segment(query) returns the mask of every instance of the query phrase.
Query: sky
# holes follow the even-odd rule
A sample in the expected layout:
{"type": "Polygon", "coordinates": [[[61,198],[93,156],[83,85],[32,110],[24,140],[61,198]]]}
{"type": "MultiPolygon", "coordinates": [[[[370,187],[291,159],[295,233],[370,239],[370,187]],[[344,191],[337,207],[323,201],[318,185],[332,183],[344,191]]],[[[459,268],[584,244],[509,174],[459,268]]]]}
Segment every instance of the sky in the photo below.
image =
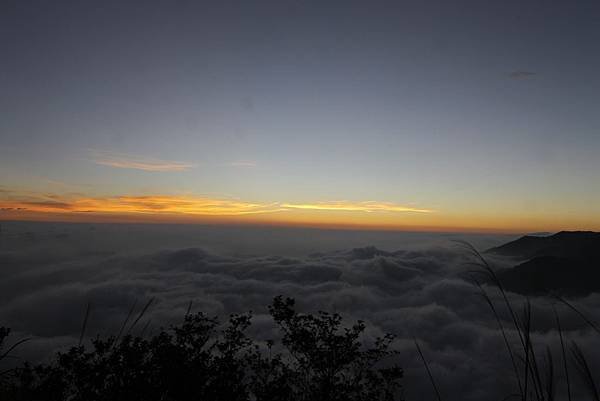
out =
{"type": "Polygon", "coordinates": [[[4,1],[0,5],[0,220],[220,223],[449,231],[556,231],[566,229],[600,230],[600,157],[599,74],[600,4],[596,1],[217,1],[4,1]]]}

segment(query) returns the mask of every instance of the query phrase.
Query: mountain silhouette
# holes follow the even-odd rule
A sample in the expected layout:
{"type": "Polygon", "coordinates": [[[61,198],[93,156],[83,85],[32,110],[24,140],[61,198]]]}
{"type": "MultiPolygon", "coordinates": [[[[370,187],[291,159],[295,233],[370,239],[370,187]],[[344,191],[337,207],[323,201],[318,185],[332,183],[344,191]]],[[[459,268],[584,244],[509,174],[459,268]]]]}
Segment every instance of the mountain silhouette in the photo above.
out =
{"type": "Polygon", "coordinates": [[[572,232],[564,231],[553,235],[541,237],[528,235],[498,247],[487,250],[487,254],[498,255],[511,258],[519,262],[515,267],[498,271],[498,276],[505,288],[511,291],[527,295],[534,295],[552,292],[567,295],[583,296],[600,290],[600,233],[585,231],[572,232]]]}

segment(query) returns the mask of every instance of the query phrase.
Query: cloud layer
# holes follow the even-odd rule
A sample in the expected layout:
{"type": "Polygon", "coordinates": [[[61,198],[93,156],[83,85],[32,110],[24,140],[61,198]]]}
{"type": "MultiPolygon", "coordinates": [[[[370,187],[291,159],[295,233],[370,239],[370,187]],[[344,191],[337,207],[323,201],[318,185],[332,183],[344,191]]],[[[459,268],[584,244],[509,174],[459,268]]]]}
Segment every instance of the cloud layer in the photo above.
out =
{"type": "MultiPolygon", "coordinates": [[[[312,312],[320,309],[339,312],[348,318],[365,320],[369,328],[365,340],[387,332],[395,333],[406,375],[406,398],[412,400],[431,399],[433,395],[421,362],[414,349],[413,336],[418,338],[446,400],[497,400],[515,391],[509,360],[492,314],[474,287],[464,279],[469,256],[453,244],[404,247],[409,242],[397,242],[397,251],[385,251],[373,246],[343,247],[350,235],[340,233],[337,242],[324,250],[315,244],[315,253],[289,254],[280,244],[286,242],[291,249],[300,246],[310,249],[311,243],[300,244],[307,236],[318,237],[319,231],[290,233],[285,231],[267,231],[258,229],[213,231],[164,231],[164,246],[156,246],[151,228],[124,226],[109,227],[78,225],[57,227],[53,230],[28,229],[6,234],[0,261],[3,267],[0,278],[0,322],[11,326],[21,335],[33,335],[35,340],[20,352],[26,357],[40,356],[50,349],[73,344],[78,337],[86,302],[93,304],[88,333],[114,333],[136,300],[139,308],[150,298],[156,298],[147,318],[153,328],[181,321],[190,299],[194,310],[219,315],[253,310],[255,315],[253,330],[259,338],[267,339],[274,333],[266,308],[274,296],[282,294],[296,298],[302,311],[312,312]],[[244,252],[232,251],[239,243],[250,244],[244,252]],[[219,243],[224,243],[220,252],[214,249],[219,243]]],[[[598,338],[584,328],[577,316],[559,308],[567,340],[579,340],[595,369],[600,361],[600,344],[598,338]]],[[[534,344],[558,347],[551,303],[545,299],[533,299],[534,344]]],[[[596,294],[577,302],[587,312],[600,310],[600,296],[596,294]]],[[[515,305],[521,305],[523,298],[509,294],[515,305]]],[[[433,244],[430,239],[420,236],[422,244],[433,244]]],[[[333,234],[313,240],[317,245],[333,234]]],[[[493,299],[499,302],[499,295],[489,289],[493,299]]]]}

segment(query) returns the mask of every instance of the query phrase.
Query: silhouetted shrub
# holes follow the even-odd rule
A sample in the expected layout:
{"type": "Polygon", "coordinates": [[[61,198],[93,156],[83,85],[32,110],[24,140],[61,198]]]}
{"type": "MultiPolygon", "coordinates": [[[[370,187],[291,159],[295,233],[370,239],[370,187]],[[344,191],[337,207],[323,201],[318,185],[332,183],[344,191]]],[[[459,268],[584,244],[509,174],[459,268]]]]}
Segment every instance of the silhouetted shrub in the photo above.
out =
{"type": "MultiPolygon", "coordinates": [[[[148,338],[130,335],[93,340],[91,350],[80,345],[58,354],[52,363],[33,366],[27,364],[12,371],[0,394],[2,400],[95,401],[114,400],[175,401],[184,400],[329,401],[341,400],[358,401],[393,401],[400,387],[399,381],[403,373],[393,359],[388,367],[385,360],[397,354],[389,348],[393,338],[390,334],[377,339],[371,347],[364,346],[359,339],[366,326],[360,321],[346,329],[339,315],[320,312],[316,315],[297,313],[293,300],[276,297],[269,310],[282,335],[277,342],[268,341],[266,345],[248,337],[246,333],[251,321],[251,314],[232,315],[224,328],[217,319],[208,317],[201,313],[186,315],[183,324],[162,330],[158,334],[148,338]]],[[[0,331],[0,346],[4,337],[0,331]]]]}

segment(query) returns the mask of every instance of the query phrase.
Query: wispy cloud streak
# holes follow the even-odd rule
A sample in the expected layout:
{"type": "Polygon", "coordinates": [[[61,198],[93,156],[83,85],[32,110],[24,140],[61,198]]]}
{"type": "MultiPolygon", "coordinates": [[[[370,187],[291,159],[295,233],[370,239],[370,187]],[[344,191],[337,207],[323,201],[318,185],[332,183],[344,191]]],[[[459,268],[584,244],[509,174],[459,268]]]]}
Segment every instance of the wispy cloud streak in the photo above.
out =
{"type": "Polygon", "coordinates": [[[35,200],[12,200],[0,201],[0,208],[45,213],[62,213],[66,212],[75,213],[122,214],[138,214],[208,216],[234,216],[275,212],[282,209],[276,204],[254,203],[224,199],[215,199],[193,196],[180,196],[156,195],[154,196],[127,196],[105,197],[86,197],[58,200],[49,200],[45,199],[35,200]]]}
{"type": "Polygon", "coordinates": [[[431,213],[433,210],[405,206],[387,202],[378,202],[374,201],[356,202],[339,201],[335,202],[323,202],[303,204],[289,203],[285,203],[280,206],[290,209],[320,210],[327,211],[342,211],[365,212],[369,213],[374,212],[403,212],[426,213],[431,213]]]}
{"type": "Polygon", "coordinates": [[[516,70],[508,74],[509,78],[514,79],[524,79],[532,77],[536,75],[537,73],[532,71],[518,70],[516,70]]]}
{"type": "Polygon", "coordinates": [[[422,214],[433,212],[433,210],[400,205],[388,202],[354,202],[342,201],[307,203],[255,202],[229,198],[222,198],[188,194],[180,195],[161,194],[145,195],[124,195],[100,196],[81,193],[64,193],[60,194],[39,192],[0,186],[0,219],[50,220],[64,218],[77,221],[136,221],[145,222],[164,221],[177,222],[224,221],[249,222],[272,224],[359,225],[363,226],[381,224],[381,219],[387,215],[422,214]]]}
{"type": "Polygon", "coordinates": [[[103,151],[92,151],[92,161],[96,164],[115,168],[132,169],[154,172],[177,172],[189,170],[195,166],[192,164],[173,161],[169,161],[119,153],[115,153],[103,151]]]}

